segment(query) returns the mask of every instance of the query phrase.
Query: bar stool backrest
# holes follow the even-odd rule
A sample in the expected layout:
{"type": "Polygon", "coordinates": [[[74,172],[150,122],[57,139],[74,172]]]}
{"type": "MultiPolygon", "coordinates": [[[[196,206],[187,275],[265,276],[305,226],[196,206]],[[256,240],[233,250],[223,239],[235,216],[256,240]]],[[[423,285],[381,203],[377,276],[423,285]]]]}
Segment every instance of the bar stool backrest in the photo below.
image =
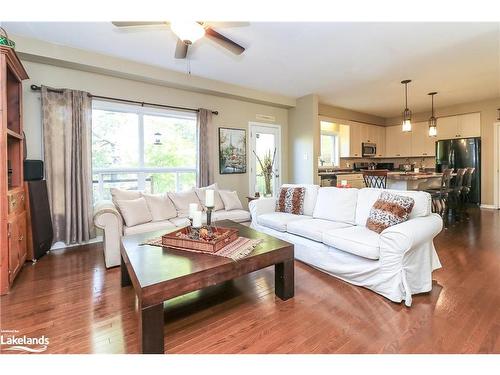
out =
{"type": "Polygon", "coordinates": [[[469,167],[468,169],[467,167],[463,180],[463,187],[470,191],[472,184],[472,177],[475,171],[475,168],[471,167],[469,167]]]}
{"type": "Polygon", "coordinates": [[[457,173],[456,173],[454,186],[453,188],[455,192],[460,193],[464,185],[464,176],[467,170],[467,168],[459,168],[461,169],[457,169],[457,173]]]}
{"type": "Polygon", "coordinates": [[[449,168],[451,169],[444,169],[442,173],[443,173],[441,183],[441,192],[442,194],[447,193],[450,187],[451,178],[452,178],[453,169],[449,168]]]}
{"type": "Polygon", "coordinates": [[[363,177],[366,187],[371,188],[379,188],[386,189],[387,181],[387,171],[385,170],[364,170],[366,171],[362,171],[363,175],[363,177]]]}

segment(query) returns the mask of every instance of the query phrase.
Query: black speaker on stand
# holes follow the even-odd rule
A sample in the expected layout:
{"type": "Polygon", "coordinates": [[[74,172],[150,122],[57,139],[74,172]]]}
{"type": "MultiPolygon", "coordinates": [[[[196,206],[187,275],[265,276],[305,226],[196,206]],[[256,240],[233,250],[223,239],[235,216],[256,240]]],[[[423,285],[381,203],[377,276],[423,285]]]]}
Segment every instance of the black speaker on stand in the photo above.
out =
{"type": "Polygon", "coordinates": [[[29,210],[28,214],[29,220],[28,226],[31,226],[31,246],[27,246],[32,249],[28,254],[32,261],[35,262],[50,250],[53,242],[53,231],[49,201],[46,181],[43,179],[44,175],[43,168],[43,161],[39,160],[24,160],[24,176],[29,197],[28,202],[28,206],[29,210]]]}

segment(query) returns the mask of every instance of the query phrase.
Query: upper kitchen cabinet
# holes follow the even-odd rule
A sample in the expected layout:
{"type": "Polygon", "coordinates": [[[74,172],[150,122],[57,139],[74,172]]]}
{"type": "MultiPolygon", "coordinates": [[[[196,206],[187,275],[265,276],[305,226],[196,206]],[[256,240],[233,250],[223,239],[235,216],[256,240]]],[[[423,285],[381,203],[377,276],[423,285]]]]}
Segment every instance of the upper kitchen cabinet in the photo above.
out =
{"type": "Polygon", "coordinates": [[[385,146],[385,128],[381,126],[372,125],[359,123],[349,123],[350,133],[350,148],[349,157],[362,157],[362,148],[361,150],[362,143],[371,143],[376,144],[377,150],[377,156],[380,157],[384,156],[385,146]]]}
{"type": "Polygon", "coordinates": [[[411,150],[412,136],[411,132],[403,132],[400,125],[396,126],[390,126],[385,129],[386,138],[385,151],[385,157],[411,157],[411,150]]]}
{"type": "Polygon", "coordinates": [[[362,124],[352,123],[349,126],[350,143],[349,152],[349,157],[362,157],[361,149],[361,145],[364,131],[362,124]]]}
{"type": "Polygon", "coordinates": [[[428,122],[419,122],[413,124],[412,128],[411,137],[411,156],[420,156],[422,157],[435,156],[435,145],[436,137],[430,137],[428,134],[428,122]]]}
{"type": "Polygon", "coordinates": [[[451,139],[455,138],[480,137],[480,113],[470,113],[461,115],[442,117],[438,118],[437,125],[437,139],[451,139]]]}

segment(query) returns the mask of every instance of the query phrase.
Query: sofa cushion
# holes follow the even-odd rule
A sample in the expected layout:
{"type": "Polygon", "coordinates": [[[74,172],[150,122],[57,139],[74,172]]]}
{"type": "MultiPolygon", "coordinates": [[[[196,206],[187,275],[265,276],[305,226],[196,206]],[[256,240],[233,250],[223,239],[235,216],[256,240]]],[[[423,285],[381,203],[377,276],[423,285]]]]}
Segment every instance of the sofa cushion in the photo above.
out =
{"type": "Polygon", "coordinates": [[[110,192],[112,197],[112,201],[116,204],[116,201],[121,200],[129,200],[141,198],[142,194],[140,191],[132,190],[126,190],[118,188],[110,188],[110,192]]]}
{"type": "Polygon", "coordinates": [[[304,205],[305,187],[281,187],[278,197],[276,201],[276,212],[282,212],[294,214],[299,215],[303,215],[304,209],[304,205]]]}
{"type": "Polygon", "coordinates": [[[214,190],[214,211],[223,210],[224,208],[224,204],[220,196],[219,191],[218,185],[219,184],[215,183],[209,186],[200,188],[196,188],[195,191],[200,201],[204,208],[206,208],[205,203],[205,192],[208,188],[214,190]]]}
{"type": "Polygon", "coordinates": [[[380,233],[388,227],[399,224],[407,220],[415,202],[413,198],[387,192],[382,192],[378,200],[373,205],[366,223],[366,227],[371,230],[380,233]]]}
{"type": "Polygon", "coordinates": [[[330,231],[334,229],[345,228],[350,226],[350,224],[343,223],[320,219],[304,219],[290,222],[287,226],[287,232],[301,236],[315,241],[322,242],[322,234],[326,231],[330,231]]]}
{"type": "Polygon", "coordinates": [[[226,211],[243,209],[242,203],[241,202],[236,191],[234,191],[220,190],[219,193],[222,200],[224,204],[224,208],[226,211]]]}
{"type": "Polygon", "coordinates": [[[350,188],[323,187],[319,189],[315,207],[313,213],[313,217],[316,218],[340,222],[351,224],[355,224],[355,218],[357,201],[358,189],[350,188]]]}
{"type": "Polygon", "coordinates": [[[144,233],[154,231],[163,230],[167,230],[176,229],[175,225],[168,220],[160,221],[146,223],[129,227],[125,226],[123,229],[124,235],[130,235],[144,233]]]}
{"type": "Polygon", "coordinates": [[[172,201],[168,198],[167,194],[155,194],[157,195],[143,193],[143,196],[145,199],[152,216],[152,221],[161,221],[176,217],[177,213],[176,209],[172,201]]]}
{"type": "Polygon", "coordinates": [[[244,210],[233,210],[229,211],[221,210],[222,211],[217,211],[212,213],[212,220],[214,221],[227,220],[231,220],[237,222],[242,222],[249,221],[250,219],[250,214],[248,211],[244,210]]]}
{"type": "Polygon", "coordinates": [[[273,213],[268,213],[257,216],[257,223],[264,226],[278,231],[285,232],[287,229],[287,225],[292,222],[295,221],[307,219],[313,219],[304,215],[296,215],[287,213],[277,212],[271,212],[273,213]]]}
{"type": "Polygon", "coordinates": [[[304,215],[312,216],[315,206],[318,191],[319,187],[318,185],[306,184],[283,184],[282,187],[305,187],[304,206],[304,215]]]}
{"type": "Polygon", "coordinates": [[[125,200],[117,200],[116,203],[118,207],[125,222],[126,226],[130,227],[152,221],[152,216],[149,210],[148,206],[144,197],[141,197],[137,199],[125,200]]]}
{"type": "Polygon", "coordinates": [[[198,206],[198,210],[202,211],[202,207],[197,195],[194,190],[189,190],[182,192],[168,192],[168,196],[174,204],[178,214],[178,216],[183,217],[187,217],[189,213],[189,203],[196,203],[198,206]]]}
{"type": "Polygon", "coordinates": [[[371,209],[373,205],[383,191],[387,191],[396,194],[410,197],[414,199],[415,203],[409,217],[411,219],[430,215],[431,211],[431,201],[430,194],[420,191],[404,191],[387,189],[363,188],[358,191],[358,196],[356,210],[356,217],[355,221],[356,225],[365,226],[371,209]]]}
{"type": "Polygon", "coordinates": [[[379,259],[380,255],[380,234],[370,230],[364,226],[350,226],[352,227],[331,230],[323,232],[323,242],[327,245],[343,251],[369,259],[379,259]]]}

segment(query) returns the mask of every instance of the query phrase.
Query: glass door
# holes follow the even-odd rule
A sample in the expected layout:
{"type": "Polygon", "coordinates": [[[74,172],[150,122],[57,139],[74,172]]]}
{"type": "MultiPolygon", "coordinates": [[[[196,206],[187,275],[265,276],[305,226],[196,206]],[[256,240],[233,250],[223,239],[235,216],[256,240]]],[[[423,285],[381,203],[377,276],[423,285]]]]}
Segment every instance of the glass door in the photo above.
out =
{"type": "Polygon", "coordinates": [[[278,125],[251,123],[249,124],[250,134],[250,182],[249,191],[252,196],[257,192],[262,196],[275,196],[281,184],[280,173],[281,175],[281,163],[280,159],[281,151],[281,127],[278,125]]]}

